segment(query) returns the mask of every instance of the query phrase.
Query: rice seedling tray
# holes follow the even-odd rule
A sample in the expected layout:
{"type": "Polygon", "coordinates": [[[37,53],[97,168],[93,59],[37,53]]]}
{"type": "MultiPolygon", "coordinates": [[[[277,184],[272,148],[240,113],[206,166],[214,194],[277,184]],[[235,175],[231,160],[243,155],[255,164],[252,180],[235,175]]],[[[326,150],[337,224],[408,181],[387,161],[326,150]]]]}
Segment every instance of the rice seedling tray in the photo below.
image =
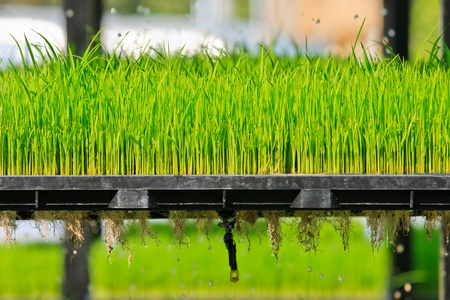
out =
{"type": "Polygon", "coordinates": [[[177,175],[113,176],[109,175],[87,176],[0,176],[0,210],[23,211],[46,210],[119,210],[139,209],[157,211],[182,210],[214,210],[218,211],[253,210],[296,210],[300,209],[313,210],[350,210],[356,212],[367,210],[410,210],[414,211],[433,210],[447,210],[450,206],[450,174],[416,174],[412,175],[177,175]]]}

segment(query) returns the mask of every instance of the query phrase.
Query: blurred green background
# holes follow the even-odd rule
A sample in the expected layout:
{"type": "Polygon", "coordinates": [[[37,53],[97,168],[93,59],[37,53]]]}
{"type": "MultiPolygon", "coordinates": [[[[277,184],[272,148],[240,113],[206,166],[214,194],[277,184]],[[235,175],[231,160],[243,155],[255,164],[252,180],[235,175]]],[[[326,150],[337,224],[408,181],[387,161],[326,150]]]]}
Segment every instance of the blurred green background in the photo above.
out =
{"type": "MultiPolygon", "coordinates": [[[[228,254],[222,239],[224,231],[216,225],[210,241],[203,233],[198,232],[193,222],[189,223],[186,232],[190,244],[178,247],[172,237],[171,229],[166,221],[151,221],[151,229],[158,234],[158,240],[149,240],[146,247],[141,243],[138,225],[129,227],[129,242],[133,256],[128,269],[127,252],[117,245],[113,251],[111,264],[109,263],[105,244],[99,238],[94,242],[89,255],[92,299],[261,299],[384,299],[388,294],[392,249],[383,246],[379,251],[372,252],[369,238],[362,218],[353,218],[353,231],[350,237],[350,251],[344,251],[340,235],[326,222],[321,234],[321,242],[317,253],[303,252],[295,235],[295,226],[291,226],[289,219],[283,226],[283,241],[278,261],[272,255],[264,222],[260,222],[262,231],[257,231],[250,236],[251,248],[248,252],[248,243],[236,235],[238,268],[240,273],[240,281],[233,284],[229,280],[228,254]]],[[[56,243],[15,244],[9,250],[4,246],[0,246],[0,299],[59,299],[64,277],[63,263],[64,249],[61,242],[56,243]]],[[[413,253],[415,273],[400,283],[412,282],[416,295],[427,299],[438,298],[439,235],[436,231],[432,241],[427,241],[423,227],[413,227],[413,253]]]]}

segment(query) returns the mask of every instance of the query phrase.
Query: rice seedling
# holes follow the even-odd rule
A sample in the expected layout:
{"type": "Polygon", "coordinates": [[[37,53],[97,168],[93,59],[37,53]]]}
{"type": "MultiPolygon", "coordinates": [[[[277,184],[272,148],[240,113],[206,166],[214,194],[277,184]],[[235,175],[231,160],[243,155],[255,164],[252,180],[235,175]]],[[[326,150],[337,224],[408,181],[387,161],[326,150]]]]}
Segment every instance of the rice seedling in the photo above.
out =
{"type": "MultiPolygon", "coordinates": [[[[100,217],[103,221],[104,233],[104,241],[106,245],[108,253],[108,258],[111,264],[111,254],[113,250],[113,244],[119,244],[126,250],[128,254],[127,258],[128,262],[128,267],[130,267],[132,255],[131,248],[134,245],[129,245],[125,231],[126,224],[125,222],[128,218],[126,211],[104,211],[100,213],[100,217]]],[[[143,226],[145,227],[145,225],[140,225],[143,226]]]]}
{"type": "Polygon", "coordinates": [[[331,218],[331,223],[336,232],[341,236],[343,245],[344,251],[349,249],[349,236],[352,231],[353,228],[350,216],[350,211],[342,211],[334,213],[332,220],[331,218]]]}
{"type": "Polygon", "coordinates": [[[281,232],[281,223],[280,216],[282,213],[278,211],[263,211],[263,215],[267,224],[267,233],[269,237],[269,244],[272,249],[272,254],[278,261],[278,254],[281,244],[283,238],[281,232]]]}
{"type": "Polygon", "coordinates": [[[157,234],[150,229],[149,225],[149,221],[151,216],[149,211],[141,210],[140,211],[130,212],[128,212],[132,214],[131,219],[135,219],[134,220],[139,222],[140,231],[141,235],[141,243],[147,248],[146,237],[147,236],[157,241],[158,241],[158,239],[157,234]]]}
{"type": "Polygon", "coordinates": [[[251,243],[250,236],[257,228],[258,211],[237,211],[236,214],[236,223],[235,230],[238,236],[245,236],[245,240],[244,238],[243,241],[247,240],[249,244],[248,245],[248,251],[250,251],[251,247],[251,243]]]}
{"type": "Polygon", "coordinates": [[[33,214],[33,218],[35,223],[34,227],[38,229],[40,233],[42,238],[48,242],[50,234],[53,230],[53,234],[55,237],[56,233],[56,230],[58,226],[57,220],[58,221],[56,214],[54,213],[56,212],[48,211],[35,211],[33,214]]]}
{"type": "Polygon", "coordinates": [[[67,212],[65,211],[55,212],[55,218],[63,221],[66,238],[70,243],[72,248],[72,252],[71,259],[77,254],[77,249],[81,247],[84,240],[83,230],[83,225],[88,219],[88,211],[71,211],[67,212]]]}
{"type": "Polygon", "coordinates": [[[0,73],[0,175],[163,174],[381,174],[445,173],[450,171],[448,108],[450,102],[447,69],[434,60],[418,62],[414,64],[400,63],[396,60],[355,62],[353,58],[346,60],[331,58],[276,57],[263,49],[259,58],[244,54],[219,57],[214,61],[202,56],[150,57],[142,56],[137,60],[115,56],[96,56],[90,53],[81,58],[63,57],[55,49],[47,47],[47,58],[31,67],[9,66],[9,70],[0,73]]]}
{"type": "Polygon", "coordinates": [[[411,212],[409,211],[395,210],[397,211],[387,211],[386,218],[387,216],[388,230],[387,235],[390,243],[393,245],[399,233],[404,235],[408,235],[410,231],[410,218],[411,212]]]}
{"type": "Polygon", "coordinates": [[[443,211],[442,216],[442,225],[444,232],[445,243],[445,247],[447,247],[449,243],[450,233],[450,212],[448,211],[443,211]]]}
{"type": "Polygon", "coordinates": [[[5,237],[5,242],[8,247],[10,247],[15,237],[16,224],[15,222],[17,218],[17,214],[16,212],[8,211],[2,211],[0,215],[0,224],[3,229],[5,237]]]}
{"type": "MultiPolygon", "coordinates": [[[[249,241],[248,252],[251,245],[250,236],[258,235],[260,242],[267,240],[273,255],[277,259],[284,238],[283,227],[284,223],[289,224],[301,248],[306,253],[320,253],[321,230],[327,222],[332,226],[342,241],[343,251],[349,250],[351,232],[355,231],[351,211],[318,211],[298,210],[292,216],[283,211],[263,211],[260,219],[257,211],[237,211],[236,216],[236,222],[235,231],[238,237],[243,237],[242,242],[249,241]]],[[[141,242],[146,249],[148,238],[154,241],[157,246],[160,242],[158,238],[159,233],[150,227],[150,216],[149,211],[101,211],[96,214],[89,211],[89,216],[97,218],[103,223],[103,240],[106,246],[108,259],[111,263],[111,256],[115,245],[120,245],[128,254],[127,258],[129,266],[133,257],[133,248],[136,239],[130,240],[129,226],[138,222],[141,242]]],[[[48,241],[49,234],[55,234],[58,227],[63,228],[67,239],[71,244],[74,257],[84,241],[83,233],[85,225],[89,220],[87,211],[62,211],[56,212],[42,211],[34,213],[35,227],[39,229],[43,239],[48,241]]],[[[370,241],[373,251],[378,250],[384,245],[388,247],[394,245],[398,234],[408,235],[409,231],[411,211],[381,211],[374,210],[362,212],[367,220],[370,241]]],[[[190,238],[191,230],[186,230],[189,224],[195,223],[197,230],[206,236],[206,240],[210,243],[213,232],[215,240],[220,221],[217,211],[169,211],[168,219],[175,245],[179,248],[183,245],[190,246],[190,238]]],[[[431,240],[436,229],[442,226],[448,244],[449,223],[447,211],[425,211],[418,215],[424,216],[424,229],[427,239],[431,240]]],[[[15,239],[17,212],[0,212],[0,224],[3,228],[6,245],[11,246],[15,239]]]]}
{"type": "Polygon", "coordinates": [[[202,232],[206,235],[208,241],[210,241],[211,235],[213,232],[213,227],[215,223],[217,224],[220,219],[219,215],[216,211],[206,210],[204,211],[195,211],[191,214],[191,218],[195,219],[196,221],[196,225],[198,230],[202,232]]]}
{"type": "Polygon", "coordinates": [[[433,236],[435,230],[440,224],[441,214],[437,211],[424,211],[423,213],[425,217],[425,221],[424,226],[428,240],[431,240],[433,236]]]}
{"type": "Polygon", "coordinates": [[[189,239],[187,243],[184,240],[185,235],[186,221],[188,217],[188,213],[189,212],[180,210],[181,211],[170,211],[168,219],[170,224],[172,228],[173,237],[175,238],[176,242],[181,249],[181,244],[185,244],[189,245],[189,239]]]}
{"type": "MultiPolygon", "coordinates": [[[[317,252],[317,248],[319,244],[320,240],[320,232],[323,226],[323,222],[327,212],[321,211],[308,211],[300,210],[295,213],[295,217],[298,217],[298,222],[296,230],[298,240],[305,252],[312,251],[317,252]]],[[[346,247],[344,243],[344,250],[346,247]]]]}

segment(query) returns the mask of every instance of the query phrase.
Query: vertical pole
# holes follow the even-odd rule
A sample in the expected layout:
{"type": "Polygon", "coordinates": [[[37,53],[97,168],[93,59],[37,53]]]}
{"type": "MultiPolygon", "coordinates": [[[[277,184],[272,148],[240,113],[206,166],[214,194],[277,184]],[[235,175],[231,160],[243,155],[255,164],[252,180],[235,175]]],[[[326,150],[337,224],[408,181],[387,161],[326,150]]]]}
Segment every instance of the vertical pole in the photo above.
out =
{"type": "Polygon", "coordinates": [[[439,299],[450,299],[450,271],[449,273],[450,268],[449,245],[447,241],[448,229],[449,215],[446,211],[442,219],[440,246],[440,251],[439,286],[439,299]]]}
{"type": "Polygon", "coordinates": [[[440,245],[439,249],[440,251],[439,256],[440,254],[439,267],[438,271],[439,273],[439,299],[448,299],[448,287],[446,286],[448,283],[448,277],[446,273],[446,271],[448,268],[448,260],[445,256],[445,253],[447,253],[446,236],[445,227],[443,224],[440,229],[440,245]]]}
{"type": "MultiPolygon", "coordinates": [[[[64,0],[63,7],[66,17],[67,42],[73,53],[81,55],[86,51],[91,41],[95,35],[100,29],[100,23],[103,6],[102,0],[64,0]]],[[[66,251],[65,258],[65,276],[63,288],[63,296],[65,299],[78,300],[90,299],[88,288],[89,284],[88,255],[89,249],[92,242],[92,230],[87,222],[84,227],[84,234],[85,240],[83,246],[77,250],[77,254],[72,258],[72,249],[69,241],[64,242],[66,251]]]]}
{"type": "MultiPolygon", "coordinates": [[[[412,270],[411,240],[410,235],[406,236],[400,233],[397,238],[395,244],[393,255],[393,264],[392,277],[394,278],[397,276],[412,270]]],[[[401,286],[391,287],[391,292],[390,299],[401,300],[407,300],[413,299],[413,291],[414,291],[412,283],[404,282],[406,283],[401,282],[401,286]]],[[[395,280],[391,280],[391,284],[394,282],[398,284],[395,280]]]]}
{"type": "Polygon", "coordinates": [[[383,36],[388,39],[388,44],[392,49],[395,55],[399,55],[401,60],[408,60],[409,27],[410,13],[410,0],[384,0],[384,6],[383,10],[384,20],[383,36]]]}
{"type": "Polygon", "coordinates": [[[65,276],[63,286],[63,298],[73,300],[85,300],[90,299],[89,286],[90,279],[88,265],[88,258],[89,250],[94,238],[93,231],[96,227],[91,225],[87,220],[83,226],[83,231],[84,241],[82,246],[76,250],[77,252],[75,256],[73,256],[73,252],[70,241],[66,240],[64,244],[66,252],[65,255],[65,276]]]}
{"type": "Polygon", "coordinates": [[[100,24],[103,5],[102,4],[102,0],[64,0],[64,10],[66,17],[66,21],[67,39],[69,47],[71,47],[72,51],[78,55],[83,54],[92,39],[100,29],[100,24]]]}
{"type": "Polygon", "coordinates": [[[444,33],[443,34],[443,38],[445,45],[450,48],[450,0],[441,0],[442,8],[441,6],[442,12],[442,21],[444,33]]]}

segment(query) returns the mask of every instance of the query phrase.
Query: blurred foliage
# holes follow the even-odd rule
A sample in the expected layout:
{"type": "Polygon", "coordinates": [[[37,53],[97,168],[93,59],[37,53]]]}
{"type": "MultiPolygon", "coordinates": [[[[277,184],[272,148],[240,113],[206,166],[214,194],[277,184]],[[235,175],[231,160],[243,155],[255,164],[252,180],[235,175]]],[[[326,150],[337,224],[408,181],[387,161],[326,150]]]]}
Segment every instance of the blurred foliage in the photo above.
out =
{"type": "MultiPolygon", "coordinates": [[[[369,239],[359,220],[354,222],[354,231],[350,237],[350,248],[348,252],[343,250],[341,238],[328,223],[321,232],[321,243],[317,254],[301,251],[295,235],[295,226],[284,225],[284,241],[279,253],[279,260],[272,258],[264,223],[251,237],[251,248],[248,252],[248,243],[236,236],[238,265],[241,280],[237,284],[229,283],[228,255],[222,240],[224,231],[216,226],[210,239],[197,231],[194,224],[188,222],[186,244],[180,247],[175,244],[169,227],[165,221],[153,221],[150,229],[158,234],[158,240],[148,240],[146,245],[141,244],[138,226],[129,227],[128,243],[133,253],[130,269],[127,262],[127,252],[119,245],[114,247],[111,265],[108,261],[105,244],[98,239],[91,247],[89,264],[92,283],[91,288],[93,299],[175,299],[184,298],[251,299],[261,298],[296,299],[383,299],[387,294],[391,249],[382,246],[379,252],[372,253],[369,239]]],[[[63,281],[63,248],[61,243],[40,243],[36,244],[15,244],[9,251],[3,244],[0,248],[0,299],[59,299],[63,281]]],[[[427,241],[423,227],[413,226],[413,266],[415,271],[403,278],[413,284],[414,296],[420,299],[437,299],[439,279],[439,231],[435,232],[432,241],[427,241]]]]}
{"type": "MultiPolygon", "coordinates": [[[[302,251],[295,236],[295,227],[287,222],[284,227],[284,241],[279,253],[278,262],[272,255],[265,223],[261,222],[259,230],[251,235],[251,250],[245,238],[236,235],[238,268],[240,272],[240,281],[235,284],[229,281],[230,268],[228,264],[228,254],[223,241],[224,230],[215,225],[213,233],[208,240],[205,234],[199,233],[193,223],[188,222],[185,243],[180,247],[175,243],[168,222],[152,221],[150,229],[158,233],[158,242],[149,239],[146,245],[141,244],[139,227],[131,227],[127,242],[133,254],[130,268],[128,268],[127,251],[119,245],[115,245],[112,255],[112,263],[108,262],[106,245],[100,240],[95,241],[90,250],[90,258],[91,290],[93,299],[177,299],[185,297],[187,299],[295,299],[329,298],[340,299],[352,298],[361,299],[381,299],[386,293],[390,250],[383,248],[378,252],[372,252],[369,240],[360,224],[355,224],[355,229],[350,238],[350,248],[349,252],[343,250],[341,238],[330,225],[326,223],[321,233],[321,243],[316,254],[302,251]]],[[[42,243],[33,245],[16,244],[8,251],[4,245],[0,249],[0,299],[46,299],[57,298],[62,286],[63,270],[63,249],[61,243],[42,243]]]]}
{"type": "Polygon", "coordinates": [[[25,5],[47,5],[51,6],[62,5],[63,1],[64,0],[0,0],[0,5],[3,4],[25,5]]]}
{"type": "Polygon", "coordinates": [[[250,0],[234,0],[234,9],[235,17],[236,19],[247,20],[250,18],[250,0]]]}
{"type": "Polygon", "coordinates": [[[133,14],[140,13],[148,8],[152,14],[179,14],[184,15],[190,13],[191,0],[131,0],[127,1],[115,0],[105,0],[104,3],[105,9],[109,10],[114,7],[118,13],[123,14],[133,14]]]}
{"type": "Polygon", "coordinates": [[[439,35],[442,31],[440,28],[441,25],[440,20],[440,0],[411,0],[410,30],[409,55],[411,61],[414,61],[417,55],[420,57],[428,57],[428,51],[432,48],[432,44],[436,41],[439,35]],[[420,48],[424,42],[424,48],[419,52],[420,48]]]}
{"type": "Polygon", "coordinates": [[[63,278],[64,254],[61,243],[55,244],[38,243],[36,244],[20,245],[16,244],[9,250],[3,244],[0,248],[0,299],[60,299],[60,295],[62,287],[63,278]]]}
{"type": "Polygon", "coordinates": [[[432,240],[430,242],[426,236],[426,232],[423,228],[413,227],[412,233],[414,237],[412,240],[412,253],[413,269],[416,272],[409,275],[418,274],[423,276],[411,276],[410,281],[413,285],[413,289],[415,289],[414,296],[418,299],[438,299],[439,295],[439,269],[440,259],[439,255],[440,241],[441,234],[439,230],[435,230],[432,240]]]}
{"type": "MultiPolygon", "coordinates": [[[[146,9],[149,9],[151,14],[177,14],[182,15],[189,14],[191,4],[195,0],[132,0],[128,1],[112,0],[105,0],[105,9],[109,10],[114,7],[118,13],[125,14],[131,14],[140,13],[146,9]]],[[[234,0],[235,18],[245,20],[249,19],[249,0],[234,0]]]]}
{"type": "MultiPolygon", "coordinates": [[[[104,0],[104,9],[109,11],[114,7],[119,14],[133,14],[145,12],[148,8],[150,13],[161,14],[177,14],[182,15],[189,14],[191,3],[196,0],[131,0],[127,1],[113,0],[104,0]]],[[[62,5],[63,0],[0,0],[0,4],[31,5],[48,5],[53,6],[62,5]]],[[[245,20],[249,19],[249,9],[250,7],[249,0],[234,0],[235,17],[238,19],[245,20]]]]}
{"type": "Polygon", "coordinates": [[[93,299],[145,299],[177,299],[181,298],[192,299],[300,299],[324,298],[345,299],[351,298],[362,299],[381,299],[385,294],[388,281],[389,251],[386,247],[377,252],[372,252],[369,240],[359,222],[355,222],[354,230],[350,238],[350,251],[344,251],[341,238],[329,224],[325,224],[320,236],[322,241],[317,252],[303,252],[295,235],[296,225],[287,220],[283,228],[283,243],[280,249],[278,262],[272,255],[264,221],[258,224],[259,230],[250,235],[251,250],[244,237],[234,236],[237,244],[237,261],[240,274],[240,281],[234,284],[229,281],[228,253],[223,242],[224,230],[215,225],[213,233],[209,240],[204,234],[198,232],[193,223],[187,224],[185,244],[180,247],[176,244],[169,227],[163,223],[153,224],[150,229],[158,233],[159,244],[154,240],[149,240],[147,246],[142,245],[139,236],[139,230],[133,229],[135,233],[128,238],[133,254],[130,268],[127,267],[127,251],[119,245],[114,248],[112,255],[112,265],[107,262],[106,246],[98,240],[91,250],[90,270],[92,275],[93,299]],[[362,264],[367,267],[361,268],[362,264]]]}

